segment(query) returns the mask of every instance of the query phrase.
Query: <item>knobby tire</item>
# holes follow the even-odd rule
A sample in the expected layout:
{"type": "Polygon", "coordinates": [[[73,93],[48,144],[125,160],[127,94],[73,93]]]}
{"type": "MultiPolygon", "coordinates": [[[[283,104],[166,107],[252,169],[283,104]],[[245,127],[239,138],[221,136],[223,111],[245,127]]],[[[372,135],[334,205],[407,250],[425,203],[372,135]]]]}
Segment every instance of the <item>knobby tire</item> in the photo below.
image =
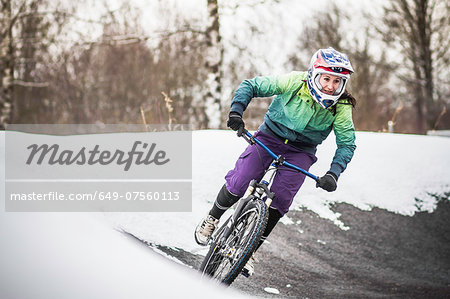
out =
{"type": "Polygon", "coordinates": [[[203,262],[199,268],[202,273],[222,282],[224,285],[230,285],[236,278],[242,270],[256,248],[261,238],[267,224],[268,218],[268,209],[265,203],[260,200],[250,200],[235,223],[234,230],[226,240],[222,240],[226,225],[230,221],[226,221],[220,228],[203,262]],[[228,266],[228,268],[224,270],[228,266]]]}

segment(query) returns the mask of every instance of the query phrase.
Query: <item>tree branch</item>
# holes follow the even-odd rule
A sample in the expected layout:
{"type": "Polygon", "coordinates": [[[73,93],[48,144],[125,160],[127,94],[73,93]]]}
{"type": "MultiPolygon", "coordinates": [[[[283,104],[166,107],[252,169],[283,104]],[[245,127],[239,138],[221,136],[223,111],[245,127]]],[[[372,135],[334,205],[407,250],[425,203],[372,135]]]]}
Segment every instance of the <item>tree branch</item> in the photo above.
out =
{"type": "Polygon", "coordinates": [[[27,82],[19,80],[14,80],[12,83],[15,85],[17,85],[25,87],[34,87],[39,88],[48,87],[49,85],[49,83],[47,82],[27,82]]]}

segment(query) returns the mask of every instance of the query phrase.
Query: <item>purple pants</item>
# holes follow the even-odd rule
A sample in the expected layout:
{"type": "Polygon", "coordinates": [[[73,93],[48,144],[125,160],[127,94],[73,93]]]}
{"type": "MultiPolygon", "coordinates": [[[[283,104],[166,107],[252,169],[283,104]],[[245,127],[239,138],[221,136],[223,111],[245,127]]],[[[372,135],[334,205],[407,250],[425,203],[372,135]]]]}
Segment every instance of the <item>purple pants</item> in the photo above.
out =
{"type": "MultiPolygon", "coordinates": [[[[225,177],[227,190],[238,196],[243,196],[248,186],[249,182],[253,179],[260,180],[263,176],[265,171],[274,159],[259,145],[249,145],[236,162],[234,169],[229,171],[225,177]]],[[[282,215],[287,213],[294,197],[303,183],[305,178],[304,174],[297,172],[280,170],[275,176],[270,190],[276,194],[271,206],[279,210],[282,215]]],[[[303,152],[289,145],[285,144],[277,138],[259,131],[254,135],[277,155],[281,155],[289,162],[305,170],[309,170],[310,166],[317,161],[316,156],[312,154],[303,152]]]]}

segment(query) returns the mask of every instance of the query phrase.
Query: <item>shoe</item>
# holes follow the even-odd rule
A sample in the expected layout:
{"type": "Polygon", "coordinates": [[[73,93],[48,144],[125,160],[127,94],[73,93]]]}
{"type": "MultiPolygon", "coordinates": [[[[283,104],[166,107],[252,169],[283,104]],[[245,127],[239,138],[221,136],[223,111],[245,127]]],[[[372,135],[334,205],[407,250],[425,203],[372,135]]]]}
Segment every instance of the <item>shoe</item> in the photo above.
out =
{"type": "Polygon", "coordinates": [[[197,243],[202,246],[206,246],[211,238],[211,237],[213,233],[217,227],[219,222],[219,220],[210,215],[207,215],[198,225],[196,228],[194,236],[197,243]]]}
{"type": "Polygon", "coordinates": [[[254,264],[258,262],[259,261],[255,258],[255,254],[253,254],[247,262],[242,271],[241,274],[245,276],[246,277],[252,276],[254,273],[254,264]]]}

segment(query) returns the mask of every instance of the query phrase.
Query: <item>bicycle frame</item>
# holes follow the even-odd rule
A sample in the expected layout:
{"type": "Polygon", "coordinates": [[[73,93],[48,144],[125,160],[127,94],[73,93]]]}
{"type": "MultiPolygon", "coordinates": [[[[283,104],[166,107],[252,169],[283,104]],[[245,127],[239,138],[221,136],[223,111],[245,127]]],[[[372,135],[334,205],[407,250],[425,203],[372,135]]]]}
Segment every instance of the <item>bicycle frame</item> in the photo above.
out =
{"type": "MultiPolygon", "coordinates": [[[[242,210],[250,200],[257,198],[262,198],[263,194],[267,195],[266,203],[269,208],[275,194],[269,190],[269,184],[272,180],[276,172],[275,170],[268,181],[262,180],[258,183],[255,179],[251,181],[243,197],[240,199],[232,217],[229,218],[226,223],[226,230],[223,235],[223,238],[227,239],[233,229],[235,221],[241,216],[242,210]],[[254,195],[256,189],[257,196],[254,195]]],[[[264,148],[275,161],[271,164],[277,170],[279,166],[285,166],[289,168],[302,173],[318,182],[318,177],[299,167],[288,162],[280,155],[278,156],[274,153],[263,143],[245,129],[244,130],[241,135],[250,145],[257,144],[264,148]]]]}
{"type": "Polygon", "coordinates": [[[318,177],[303,169],[297,166],[285,161],[283,157],[279,156],[278,156],[274,153],[265,145],[259,140],[255,137],[249,132],[245,129],[242,133],[242,137],[251,145],[256,143],[256,144],[260,145],[263,149],[267,151],[272,158],[277,161],[279,160],[280,165],[283,165],[287,167],[300,172],[313,179],[317,182],[319,178],[318,177]]]}

